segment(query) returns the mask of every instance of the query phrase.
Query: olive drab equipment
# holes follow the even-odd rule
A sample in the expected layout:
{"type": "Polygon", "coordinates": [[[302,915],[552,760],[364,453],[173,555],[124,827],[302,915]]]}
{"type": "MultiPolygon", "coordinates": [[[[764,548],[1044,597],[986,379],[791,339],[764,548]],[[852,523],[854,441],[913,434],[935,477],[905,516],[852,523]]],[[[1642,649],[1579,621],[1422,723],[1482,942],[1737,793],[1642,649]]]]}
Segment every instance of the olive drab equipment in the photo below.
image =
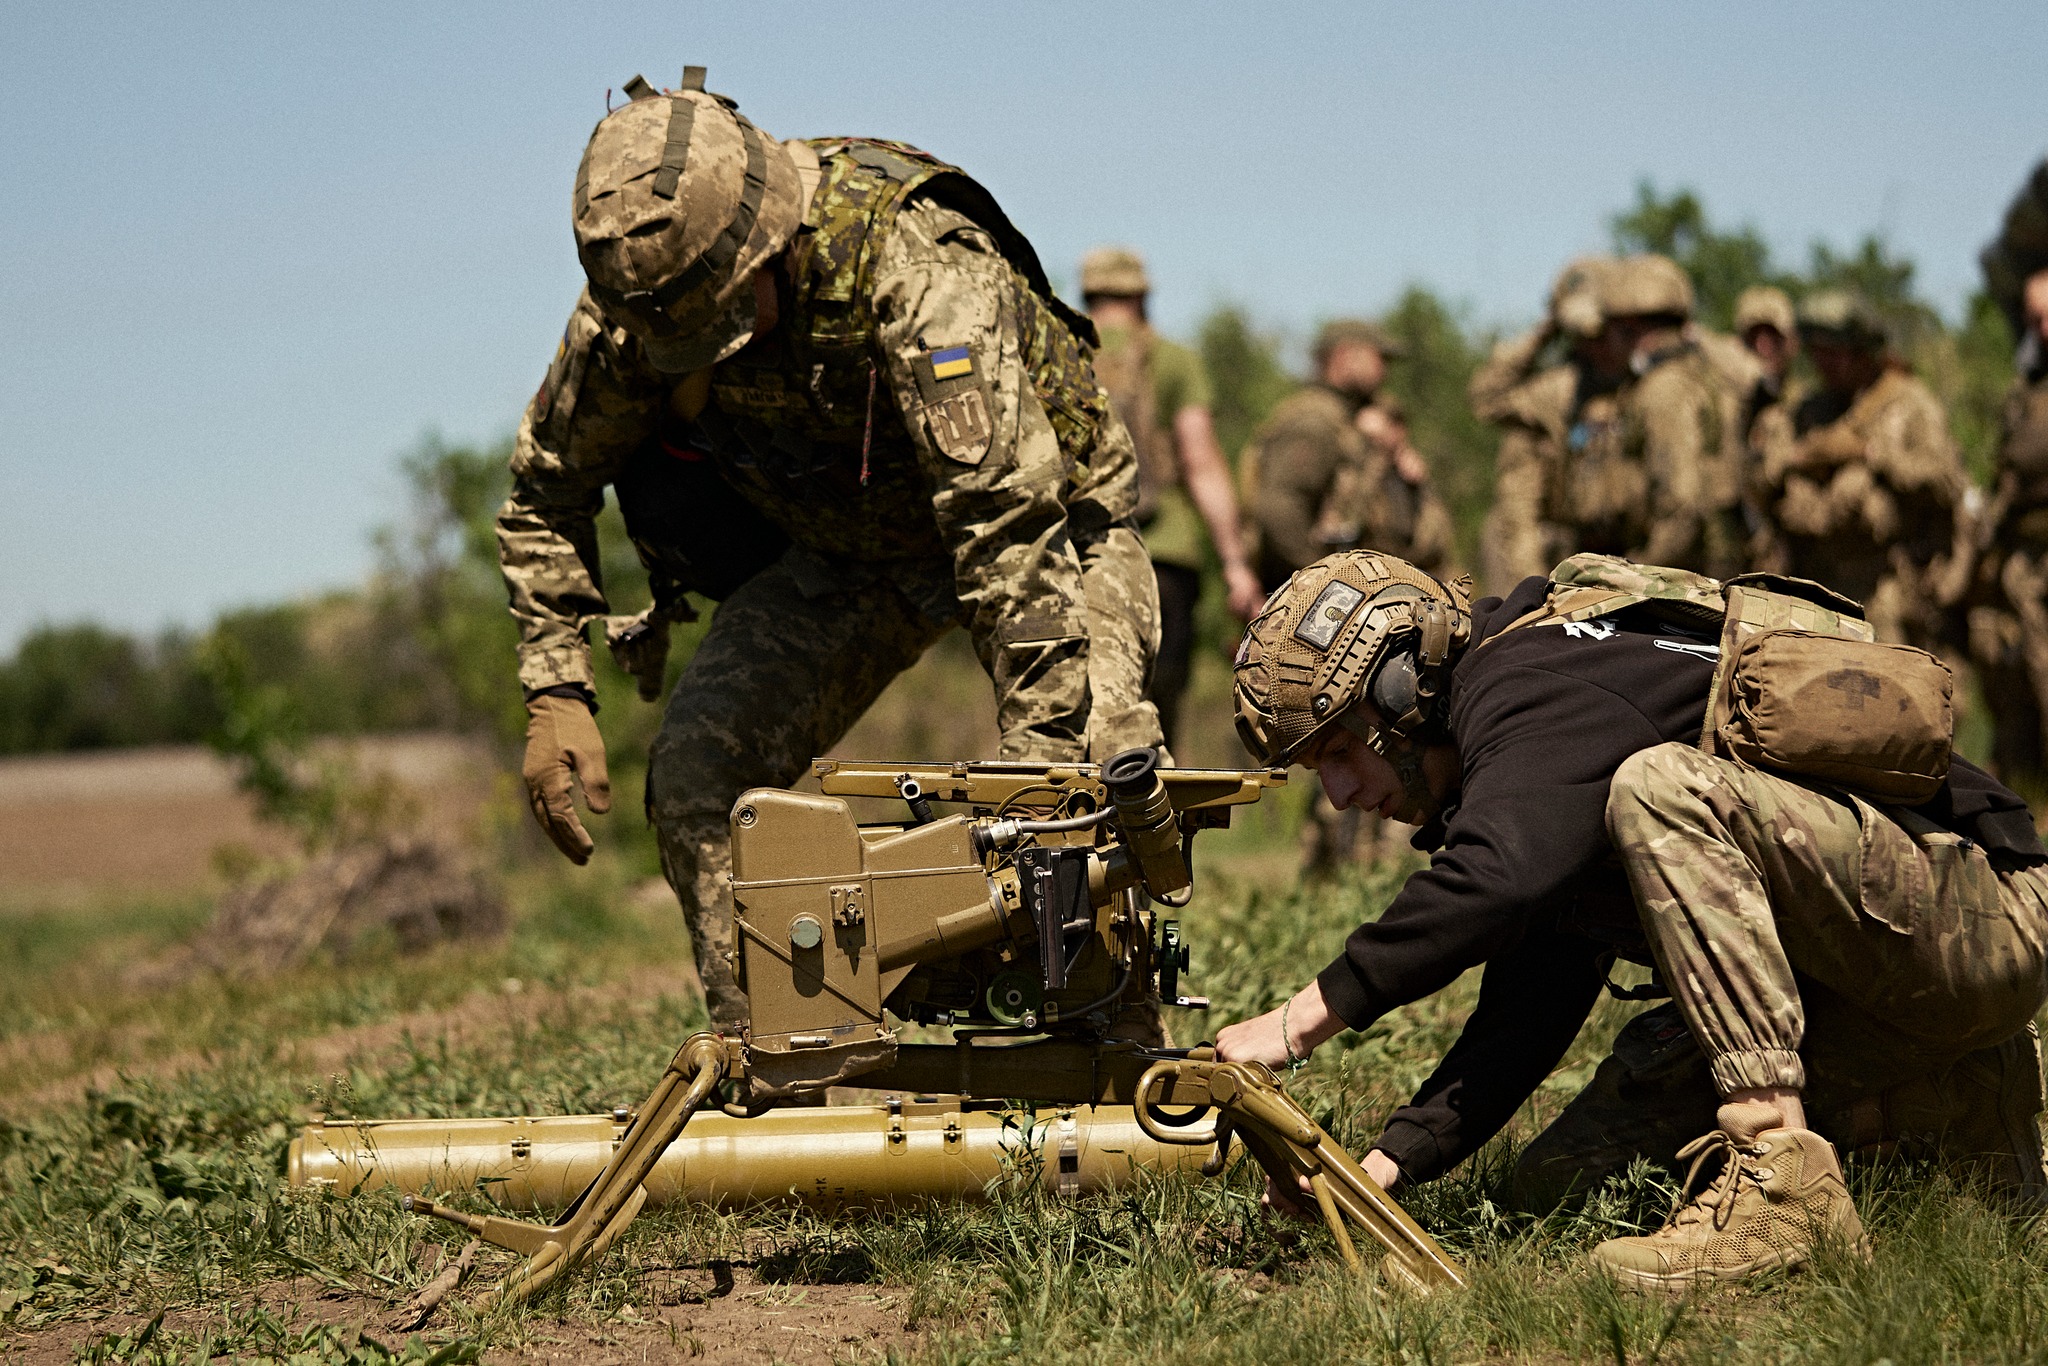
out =
{"type": "Polygon", "coordinates": [[[1719,653],[1699,748],[1744,765],[1824,782],[1880,803],[1915,805],[1931,799],[1946,779],[1953,744],[1952,677],[1940,659],[1912,647],[1877,643],[1859,604],[1815,582],[1765,573],[1743,574],[1722,582],[1678,569],[1639,565],[1614,557],[1582,553],[1553,569],[1545,603],[1488,638],[1487,644],[1519,629],[1590,621],[1632,608],[1719,636],[1719,653]]]}

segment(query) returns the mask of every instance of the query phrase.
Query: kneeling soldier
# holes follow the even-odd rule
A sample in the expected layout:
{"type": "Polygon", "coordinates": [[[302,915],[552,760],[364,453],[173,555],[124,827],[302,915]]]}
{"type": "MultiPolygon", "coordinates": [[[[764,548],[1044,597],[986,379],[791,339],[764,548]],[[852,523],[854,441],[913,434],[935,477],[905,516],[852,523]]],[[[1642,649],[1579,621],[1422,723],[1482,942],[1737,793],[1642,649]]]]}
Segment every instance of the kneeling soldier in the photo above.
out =
{"type": "MultiPolygon", "coordinates": [[[[2048,994],[2048,861],[2021,800],[1949,750],[1947,673],[1930,655],[1871,642],[1854,604],[1815,585],[1762,577],[1730,582],[1581,555],[1508,595],[1470,603],[1464,580],[1445,583],[1393,558],[1360,552],[1332,556],[1297,574],[1250,627],[1235,663],[1239,730],[1255,756],[1313,767],[1333,802],[1421,823],[1435,857],[1314,981],[1277,1010],[1221,1031],[1220,1055],[1281,1065],[1485,965],[1479,1000],[1458,1041],[1409,1105],[1393,1114],[1365,1167],[1386,1186],[1439,1176],[1492,1138],[1561,1058],[1586,1019],[1614,955],[1654,966],[1705,1063],[1696,1110],[1664,1102],[1661,1116],[1694,1123],[1683,1159],[1725,1157],[1718,1175],[1655,1235],[1604,1242],[1594,1257],[1619,1277],[1660,1285],[1801,1264],[1824,1239],[1860,1248],[1863,1234],[1831,1144],[1894,1140],[1904,1113],[1942,1158],[1976,1165],[2022,1197],[2041,1192],[2039,1057],[2030,1022],[2048,994]],[[1944,1097],[1887,1114],[1890,1096],[1944,1097]],[[1856,1114],[1876,1115],[1871,1133],[1847,1126],[1856,1114]]],[[[1642,1156],[1669,1158],[1652,1124],[1636,1130],[1642,1156]]],[[[1597,1182],[1632,1154],[1588,1162],[1577,1176],[1597,1182]]]]}

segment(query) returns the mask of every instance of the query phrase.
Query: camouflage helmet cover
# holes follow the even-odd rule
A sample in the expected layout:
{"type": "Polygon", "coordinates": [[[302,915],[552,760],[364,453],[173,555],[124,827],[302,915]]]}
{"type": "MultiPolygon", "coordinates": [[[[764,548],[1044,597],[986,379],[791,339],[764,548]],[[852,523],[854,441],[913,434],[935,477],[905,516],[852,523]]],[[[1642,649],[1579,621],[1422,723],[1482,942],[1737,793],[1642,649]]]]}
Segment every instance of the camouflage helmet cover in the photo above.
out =
{"type": "Polygon", "coordinates": [[[1384,359],[1399,359],[1407,356],[1407,347],[1386,328],[1370,320],[1355,318],[1338,318],[1326,322],[1319,328],[1311,348],[1313,358],[1319,367],[1340,347],[1347,345],[1363,345],[1376,349],[1384,359]]]}
{"type": "Polygon", "coordinates": [[[1444,583],[1404,560],[1368,550],[1333,554],[1295,573],[1267,602],[1248,628],[1235,658],[1233,687],[1238,731],[1247,749],[1262,762],[1278,765],[1292,762],[1340,720],[1365,735],[1347,716],[1361,700],[1371,699],[1383,722],[1379,730],[1412,741],[1440,735],[1450,670],[1471,639],[1470,579],[1462,577],[1444,583]]]}
{"type": "Polygon", "coordinates": [[[1760,285],[1744,289],[1737,299],[1733,316],[1733,330],[1738,335],[1745,335],[1754,327],[1769,326],[1788,338],[1796,332],[1794,308],[1789,297],[1783,290],[1774,286],[1760,285]]]}
{"type": "Polygon", "coordinates": [[[1147,295],[1150,287],[1145,262],[1140,254],[1128,248],[1116,246],[1103,246],[1090,251],[1083,258],[1080,270],[1082,295],[1087,296],[1099,295],[1129,297],[1147,295]]]}
{"type": "Polygon", "coordinates": [[[627,88],[634,98],[599,122],[584,151],[574,190],[573,215],[578,251],[594,299],[612,319],[640,338],[655,366],[675,373],[699,369],[739,350],[754,330],[753,273],[788,242],[802,220],[804,196],[796,163],[786,148],[754,127],[725,99],[694,88],[660,94],[638,76],[627,88]]]}
{"type": "Polygon", "coordinates": [[[1691,318],[1694,306],[1694,292],[1689,276],[1674,260],[1660,254],[1646,253],[1617,260],[1602,276],[1599,291],[1602,311],[1606,318],[1661,316],[1691,318]]]}
{"type": "Polygon", "coordinates": [[[1880,350],[1888,343],[1888,332],[1883,319],[1861,294],[1847,289],[1829,288],[1811,292],[1801,299],[1798,309],[1798,325],[1803,335],[1819,334],[1824,338],[1867,350],[1880,350]]]}
{"type": "Polygon", "coordinates": [[[1601,283],[1605,275],[1616,263],[1612,257],[1595,255],[1576,258],[1565,266],[1553,283],[1549,300],[1549,315],[1554,325],[1563,331],[1581,337],[1590,337],[1600,332],[1604,319],[1601,304],[1601,283]]]}

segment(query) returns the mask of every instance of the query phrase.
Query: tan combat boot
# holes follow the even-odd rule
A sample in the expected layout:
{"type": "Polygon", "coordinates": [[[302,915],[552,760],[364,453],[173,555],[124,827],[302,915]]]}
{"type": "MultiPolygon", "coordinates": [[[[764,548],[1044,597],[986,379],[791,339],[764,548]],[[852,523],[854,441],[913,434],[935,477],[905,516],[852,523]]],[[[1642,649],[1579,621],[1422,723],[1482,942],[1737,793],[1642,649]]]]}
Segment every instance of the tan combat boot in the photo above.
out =
{"type": "Polygon", "coordinates": [[[1663,1228],[1650,1235],[1606,1240],[1593,1251],[1593,1263],[1621,1280],[1650,1288],[1681,1288],[1693,1281],[1738,1279],[1772,1269],[1797,1267],[1810,1259],[1817,1244],[1831,1237],[1867,1256],[1867,1243],[1831,1144],[1811,1130],[1785,1128],[1776,1106],[1747,1102],[1721,1106],[1717,1117],[1721,1127],[1681,1149],[1679,1160],[1693,1159],[1685,1188],[1689,1194],[1702,1167],[1717,1154],[1726,1158],[1720,1174],[1676,1210],[1663,1228]]]}

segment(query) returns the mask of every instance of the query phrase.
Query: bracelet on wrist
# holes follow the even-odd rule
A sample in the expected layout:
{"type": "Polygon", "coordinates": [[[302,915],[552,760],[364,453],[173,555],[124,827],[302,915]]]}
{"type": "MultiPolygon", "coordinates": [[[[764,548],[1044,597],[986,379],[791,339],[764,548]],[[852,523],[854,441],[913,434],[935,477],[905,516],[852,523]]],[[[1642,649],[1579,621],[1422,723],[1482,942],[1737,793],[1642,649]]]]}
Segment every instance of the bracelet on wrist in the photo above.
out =
{"type": "Polygon", "coordinates": [[[1291,1072],[1297,1071],[1306,1066],[1309,1059],[1307,1055],[1297,1055],[1294,1050],[1289,1027],[1289,1017],[1293,997],[1290,997],[1283,1005],[1281,1015],[1281,1025],[1284,1051],[1286,1055],[1286,1069],[1291,1072]]]}

